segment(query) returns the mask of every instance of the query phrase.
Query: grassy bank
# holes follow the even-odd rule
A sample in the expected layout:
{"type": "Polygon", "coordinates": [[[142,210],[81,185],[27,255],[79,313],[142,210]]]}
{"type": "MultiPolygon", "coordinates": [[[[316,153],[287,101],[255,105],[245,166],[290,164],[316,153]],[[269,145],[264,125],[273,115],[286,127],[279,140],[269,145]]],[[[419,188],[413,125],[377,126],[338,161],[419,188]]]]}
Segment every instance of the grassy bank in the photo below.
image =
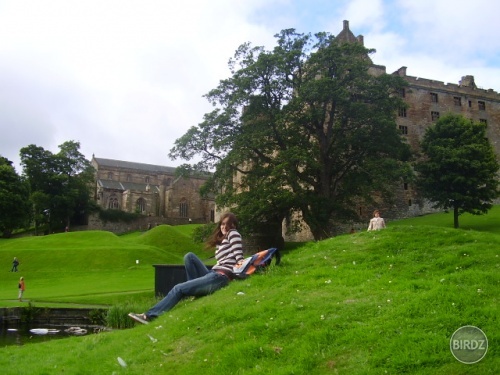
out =
{"type": "MultiPolygon", "coordinates": [[[[149,325],[135,328],[20,347],[0,348],[0,368],[6,374],[229,374],[497,374],[500,367],[498,348],[500,339],[498,315],[500,235],[479,229],[469,230],[451,228],[452,223],[427,225],[428,216],[413,222],[389,223],[388,229],[378,232],[362,232],[304,245],[288,253],[280,266],[246,280],[234,282],[213,296],[187,300],[149,325]],[[489,350],[485,358],[477,364],[467,365],[458,362],[450,352],[449,341],[453,332],[464,325],[476,325],[485,332],[489,340],[489,350]]],[[[64,277],[66,286],[49,295],[48,287],[36,290],[47,293],[46,298],[93,302],[100,301],[99,290],[129,292],[145,290],[152,294],[152,263],[168,262],[167,251],[133,237],[123,239],[120,249],[102,243],[117,239],[90,241],[97,250],[90,265],[72,278],[69,271],[64,277]],[[101,273],[80,297],[80,278],[100,267],[101,273]],[[98,281],[106,278],[108,273],[112,279],[103,287],[98,281]],[[140,281],[140,276],[149,275],[147,281],[140,281]],[[133,262],[143,259],[138,266],[133,262]]],[[[50,275],[58,279],[57,273],[50,271],[50,262],[47,258],[40,272],[50,284],[50,275]]],[[[32,245],[24,245],[22,252],[34,257],[32,245]]],[[[6,245],[1,245],[0,253],[4,260],[6,245]]],[[[60,255],[65,264],[60,272],[71,262],[60,255]]]]}
{"type": "Polygon", "coordinates": [[[153,264],[182,264],[184,252],[188,249],[203,257],[208,257],[209,253],[203,251],[201,245],[192,243],[189,231],[169,226],[159,226],[148,232],[132,234],[121,237],[105,231],[72,232],[39,237],[29,237],[12,240],[0,240],[0,260],[5,272],[0,272],[0,307],[20,306],[17,297],[17,283],[21,275],[26,279],[25,299],[40,306],[49,306],[53,303],[67,303],[112,305],[128,299],[132,296],[144,294],[151,295],[154,288],[154,271],[153,264]],[[9,272],[14,255],[21,261],[18,273],[9,272]]]}

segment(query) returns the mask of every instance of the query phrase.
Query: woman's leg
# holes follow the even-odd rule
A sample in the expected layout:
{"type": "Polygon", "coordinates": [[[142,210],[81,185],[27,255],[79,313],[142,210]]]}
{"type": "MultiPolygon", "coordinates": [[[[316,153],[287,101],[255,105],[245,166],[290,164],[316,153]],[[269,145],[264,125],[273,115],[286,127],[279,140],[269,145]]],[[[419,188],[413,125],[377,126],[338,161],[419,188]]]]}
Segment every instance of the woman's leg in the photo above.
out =
{"type": "Polygon", "coordinates": [[[194,253],[190,252],[184,256],[184,262],[186,271],[187,279],[188,281],[202,277],[206,275],[209,271],[207,267],[203,263],[194,253]]]}
{"type": "Polygon", "coordinates": [[[203,296],[208,295],[225,286],[230,282],[227,276],[214,272],[209,272],[204,276],[178,284],[172,288],[168,294],[164,298],[148,311],[145,314],[148,319],[154,318],[171,309],[183,298],[189,296],[203,296]]]}

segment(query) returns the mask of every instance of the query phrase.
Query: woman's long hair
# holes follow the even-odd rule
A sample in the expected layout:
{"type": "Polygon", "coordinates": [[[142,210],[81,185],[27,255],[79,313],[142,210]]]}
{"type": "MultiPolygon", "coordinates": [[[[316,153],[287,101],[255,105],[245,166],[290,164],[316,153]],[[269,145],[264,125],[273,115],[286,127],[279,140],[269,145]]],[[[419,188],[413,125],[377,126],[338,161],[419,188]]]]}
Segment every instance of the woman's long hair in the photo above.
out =
{"type": "Polygon", "coordinates": [[[221,230],[221,223],[227,219],[229,224],[232,229],[237,229],[238,224],[238,220],[234,214],[230,212],[225,212],[221,217],[214,231],[205,244],[209,247],[213,247],[220,244],[224,238],[224,235],[221,230]]]}

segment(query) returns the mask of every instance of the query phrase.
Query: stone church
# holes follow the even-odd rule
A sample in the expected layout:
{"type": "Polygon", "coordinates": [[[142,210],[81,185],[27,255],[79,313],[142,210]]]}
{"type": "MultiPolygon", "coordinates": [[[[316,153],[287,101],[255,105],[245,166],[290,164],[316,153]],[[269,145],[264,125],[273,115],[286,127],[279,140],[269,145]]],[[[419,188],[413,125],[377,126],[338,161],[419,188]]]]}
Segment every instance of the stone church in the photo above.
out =
{"type": "Polygon", "coordinates": [[[199,190],[206,180],[206,176],[194,176],[190,178],[185,178],[176,176],[174,167],[161,166],[134,162],[100,158],[93,156],[91,162],[96,171],[95,200],[102,209],[115,209],[131,213],[138,213],[148,216],[170,219],[165,222],[178,223],[187,223],[191,222],[202,223],[213,222],[215,213],[215,204],[213,198],[204,198],[200,196],[199,190]]]}

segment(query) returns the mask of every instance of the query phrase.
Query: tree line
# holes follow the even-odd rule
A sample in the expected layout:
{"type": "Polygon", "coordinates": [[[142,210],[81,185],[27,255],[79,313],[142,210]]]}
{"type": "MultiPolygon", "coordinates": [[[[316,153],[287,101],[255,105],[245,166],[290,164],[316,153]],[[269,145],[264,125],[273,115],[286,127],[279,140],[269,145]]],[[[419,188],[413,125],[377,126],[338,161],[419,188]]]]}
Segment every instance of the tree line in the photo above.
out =
{"type": "Polygon", "coordinates": [[[27,229],[34,226],[35,234],[50,233],[63,230],[74,223],[83,223],[85,217],[91,208],[95,206],[92,194],[94,182],[94,169],[89,161],[80,152],[80,143],[73,141],[67,141],[59,146],[59,152],[53,153],[33,144],[25,147],[20,150],[22,173],[18,176],[10,160],[0,156],[0,230],[5,238],[10,236],[13,230],[22,228],[27,229]]]}

